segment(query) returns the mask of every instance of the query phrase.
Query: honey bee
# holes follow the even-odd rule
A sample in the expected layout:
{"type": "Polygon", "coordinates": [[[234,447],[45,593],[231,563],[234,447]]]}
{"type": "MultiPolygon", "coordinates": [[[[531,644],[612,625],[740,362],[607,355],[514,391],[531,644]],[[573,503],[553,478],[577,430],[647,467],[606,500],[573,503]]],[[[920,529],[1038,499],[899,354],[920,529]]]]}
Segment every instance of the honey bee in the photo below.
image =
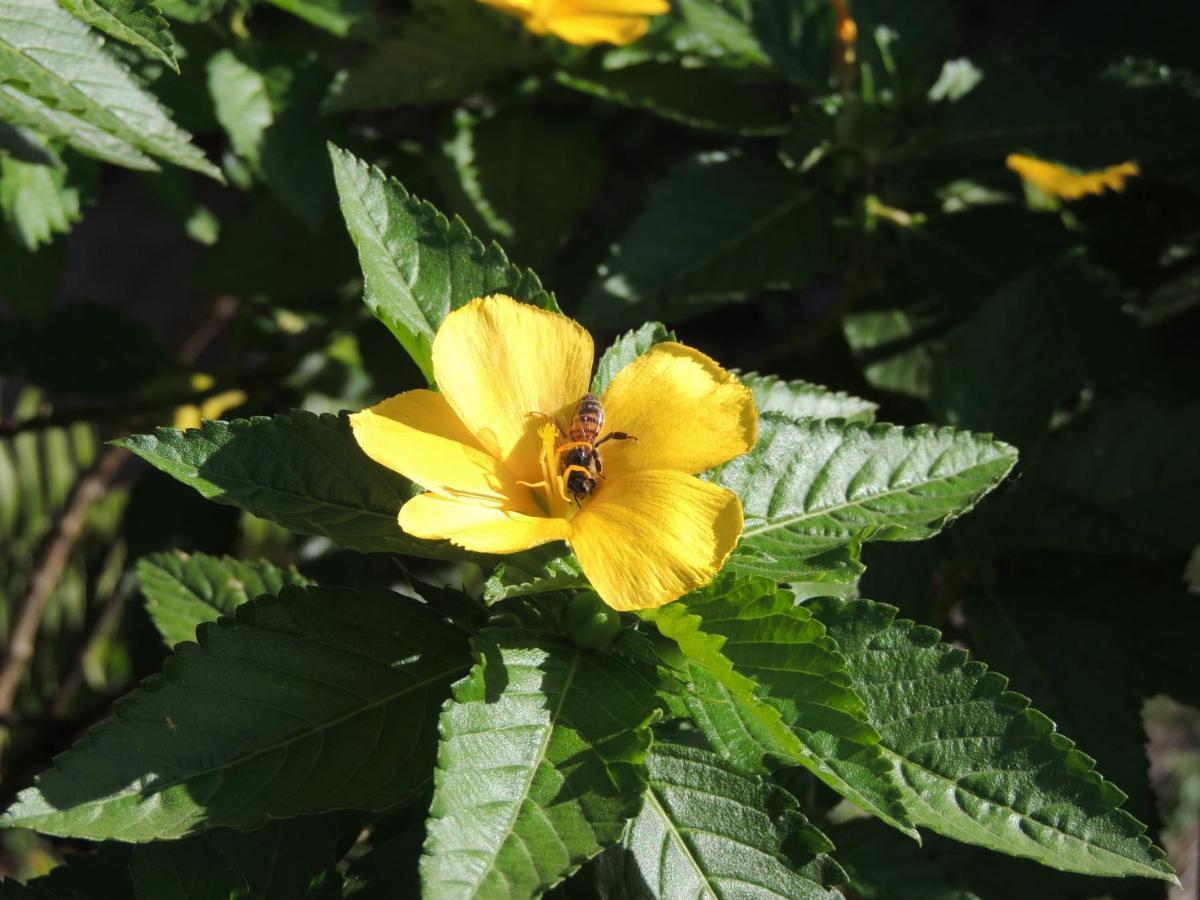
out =
{"type": "Polygon", "coordinates": [[[625,432],[611,432],[601,435],[605,417],[602,403],[596,395],[589,393],[583,396],[577,404],[570,428],[566,431],[555,421],[559,431],[568,441],[555,449],[560,458],[560,472],[565,478],[566,488],[578,506],[581,498],[587,497],[595,492],[599,480],[603,479],[602,464],[598,449],[605,442],[611,440],[638,440],[625,432]]]}

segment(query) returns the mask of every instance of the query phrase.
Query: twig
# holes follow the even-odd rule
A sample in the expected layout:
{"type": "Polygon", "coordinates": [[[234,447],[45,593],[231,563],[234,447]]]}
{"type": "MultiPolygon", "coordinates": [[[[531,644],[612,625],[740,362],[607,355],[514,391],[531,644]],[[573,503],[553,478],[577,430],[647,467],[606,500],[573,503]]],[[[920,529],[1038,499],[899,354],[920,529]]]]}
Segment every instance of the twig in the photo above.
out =
{"type": "Polygon", "coordinates": [[[127,452],[119,448],[108,448],[102,454],[93,469],[78,482],[67,504],[58,517],[37,559],[32,580],[24,602],[13,624],[3,665],[0,669],[0,716],[11,712],[15,697],[34,649],[43,614],[52,592],[59,580],[84,526],[88,510],[106,491],[130,457],[127,452]]]}

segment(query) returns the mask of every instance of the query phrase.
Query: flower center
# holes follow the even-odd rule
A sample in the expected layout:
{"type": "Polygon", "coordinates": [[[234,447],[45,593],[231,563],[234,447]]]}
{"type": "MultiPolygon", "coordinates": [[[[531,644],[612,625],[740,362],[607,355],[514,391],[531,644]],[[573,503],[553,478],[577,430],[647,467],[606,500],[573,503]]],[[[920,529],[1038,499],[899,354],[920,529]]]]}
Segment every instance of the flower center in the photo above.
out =
{"type": "Polygon", "coordinates": [[[518,483],[529,488],[537,505],[547,516],[571,519],[579,509],[579,502],[598,487],[596,480],[587,466],[578,464],[571,455],[573,451],[589,449],[576,442],[562,439],[557,426],[552,422],[547,422],[537,429],[541,444],[539,458],[542,480],[538,482],[519,481],[518,483]],[[590,482],[588,491],[572,490],[590,482]]]}

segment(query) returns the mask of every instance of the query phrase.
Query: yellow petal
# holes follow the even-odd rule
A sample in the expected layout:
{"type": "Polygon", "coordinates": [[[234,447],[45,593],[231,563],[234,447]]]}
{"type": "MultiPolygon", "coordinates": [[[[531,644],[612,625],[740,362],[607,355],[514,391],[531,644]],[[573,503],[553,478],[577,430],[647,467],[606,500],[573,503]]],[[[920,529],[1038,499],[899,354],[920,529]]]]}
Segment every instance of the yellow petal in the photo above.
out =
{"type": "Polygon", "coordinates": [[[513,553],[553,541],[566,539],[570,527],[565,519],[532,516],[507,509],[460,501],[427,493],[409,500],[400,511],[398,519],[401,528],[410,535],[424,539],[444,539],[474,552],[501,554],[513,553]]]}
{"type": "Polygon", "coordinates": [[[452,409],[486,452],[511,464],[509,468],[521,478],[537,480],[540,443],[535,431],[544,422],[529,414],[557,415],[574,405],[588,389],[594,348],[589,333],[571,319],[500,295],[475,300],[449,314],[436,335],[432,349],[435,380],[452,409]]]}
{"type": "Polygon", "coordinates": [[[371,459],[431,490],[468,492],[497,497],[507,494],[512,481],[496,459],[484,450],[455,414],[443,396],[428,390],[414,390],[393,397],[377,405],[349,416],[354,436],[359,445],[371,459]]]}
{"type": "Polygon", "coordinates": [[[1127,178],[1140,175],[1140,167],[1135,163],[1129,161],[1092,172],[1076,172],[1054,163],[1019,154],[1010,154],[1006,159],[1007,167],[1018,174],[1023,180],[1045,194],[1068,200],[1075,200],[1087,195],[1100,195],[1106,190],[1123,191],[1127,178]]]}
{"type": "Polygon", "coordinates": [[[649,21],[645,17],[633,18],[621,16],[587,15],[576,15],[567,17],[552,17],[544,22],[544,30],[569,43],[582,46],[604,43],[622,46],[632,43],[642,37],[648,31],[649,21]]]}
{"type": "Polygon", "coordinates": [[[671,469],[689,473],[703,472],[751,449],[757,437],[757,412],[751,392],[738,379],[701,352],[677,343],[668,342],[655,345],[615,376],[603,398],[606,416],[604,429],[625,432],[636,437],[637,441],[609,441],[600,449],[606,475],[612,478],[639,469],[671,469]]]}
{"type": "Polygon", "coordinates": [[[716,576],[742,533],[743,519],[740,501],[732,492],[678,471],[638,471],[618,480],[609,480],[570,522],[570,541],[582,568],[602,599],[614,609],[626,610],[658,607],[708,583],[716,576]]]}

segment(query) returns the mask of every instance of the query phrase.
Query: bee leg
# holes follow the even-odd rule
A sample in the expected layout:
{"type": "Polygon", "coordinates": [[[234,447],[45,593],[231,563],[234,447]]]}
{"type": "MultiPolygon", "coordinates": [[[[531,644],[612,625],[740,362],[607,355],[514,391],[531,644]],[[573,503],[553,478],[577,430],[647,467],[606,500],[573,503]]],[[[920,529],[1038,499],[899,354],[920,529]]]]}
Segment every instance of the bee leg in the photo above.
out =
{"type": "Polygon", "coordinates": [[[623,432],[609,432],[595,442],[594,447],[598,447],[605,442],[609,440],[627,440],[637,442],[638,439],[634,436],[623,432]]]}

